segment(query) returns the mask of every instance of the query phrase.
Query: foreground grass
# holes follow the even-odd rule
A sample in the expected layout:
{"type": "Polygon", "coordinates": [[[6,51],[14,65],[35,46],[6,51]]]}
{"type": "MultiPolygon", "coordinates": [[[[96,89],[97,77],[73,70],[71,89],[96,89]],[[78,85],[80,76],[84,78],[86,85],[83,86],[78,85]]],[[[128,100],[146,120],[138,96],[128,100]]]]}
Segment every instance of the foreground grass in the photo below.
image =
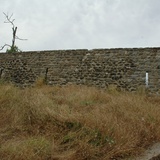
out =
{"type": "Polygon", "coordinates": [[[153,97],[149,97],[142,95],[127,93],[111,93],[93,88],[82,87],[78,86],[58,87],[52,87],[46,86],[31,88],[19,89],[10,85],[1,85],[0,86],[0,159],[3,160],[93,160],[122,159],[127,157],[134,156],[144,151],[145,148],[153,143],[160,141],[160,98],[153,97]]]}

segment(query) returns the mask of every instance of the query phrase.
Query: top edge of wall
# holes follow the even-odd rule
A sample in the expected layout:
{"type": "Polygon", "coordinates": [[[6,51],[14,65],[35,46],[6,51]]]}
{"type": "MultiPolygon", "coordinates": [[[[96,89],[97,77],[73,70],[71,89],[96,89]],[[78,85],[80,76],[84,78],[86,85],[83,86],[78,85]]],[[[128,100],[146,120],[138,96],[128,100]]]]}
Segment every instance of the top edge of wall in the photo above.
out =
{"type": "Polygon", "coordinates": [[[0,54],[14,54],[29,53],[37,53],[52,52],[57,52],[61,51],[65,52],[72,51],[96,51],[109,50],[113,50],[111,51],[116,50],[114,51],[119,50],[129,50],[127,51],[132,50],[160,50],[160,47],[141,47],[137,48],[139,47],[135,47],[133,48],[104,48],[90,49],[61,49],[57,50],[59,49],[55,50],[47,50],[33,51],[24,51],[16,53],[12,53],[0,52],[0,54]]]}

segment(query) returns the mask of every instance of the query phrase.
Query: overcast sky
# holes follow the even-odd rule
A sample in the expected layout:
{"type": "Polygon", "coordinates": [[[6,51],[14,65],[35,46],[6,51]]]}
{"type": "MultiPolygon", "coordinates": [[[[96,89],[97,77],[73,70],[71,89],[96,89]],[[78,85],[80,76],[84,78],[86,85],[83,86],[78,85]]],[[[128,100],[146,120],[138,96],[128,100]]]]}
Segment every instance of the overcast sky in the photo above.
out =
{"type": "Polygon", "coordinates": [[[153,47],[160,47],[160,0],[0,0],[0,46],[6,43],[11,44],[12,36],[12,29],[10,24],[4,23],[5,19],[3,12],[8,13],[10,16],[13,12],[13,17],[15,20],[15,24],[18,28],[17,33],[17,37],[28,39],[27,41],[21,41],[17,40],[16,43],[20,49],[24,51],[37,50],[77,49],[84,49],[107,48],[153,47]]]}

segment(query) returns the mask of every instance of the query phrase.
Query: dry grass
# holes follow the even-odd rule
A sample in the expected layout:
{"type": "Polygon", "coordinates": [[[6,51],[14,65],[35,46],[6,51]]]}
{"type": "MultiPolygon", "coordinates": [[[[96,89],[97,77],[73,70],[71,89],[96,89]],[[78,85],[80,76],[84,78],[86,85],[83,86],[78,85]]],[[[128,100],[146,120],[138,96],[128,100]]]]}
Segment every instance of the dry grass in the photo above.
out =
{"type": "Polygon", "coordinates": [[[3,160],[96,160],[119,159],[138,154],[144,150],[149,145],[160,140],[160,98],[156,97],[148,97],[143,95],[127,93],[109,92],[96,89],[79,86],[54,87],[44,86],[31,88],[21,89],[5,84],[6,85],[0,84],[0,159],[3,160]]]}

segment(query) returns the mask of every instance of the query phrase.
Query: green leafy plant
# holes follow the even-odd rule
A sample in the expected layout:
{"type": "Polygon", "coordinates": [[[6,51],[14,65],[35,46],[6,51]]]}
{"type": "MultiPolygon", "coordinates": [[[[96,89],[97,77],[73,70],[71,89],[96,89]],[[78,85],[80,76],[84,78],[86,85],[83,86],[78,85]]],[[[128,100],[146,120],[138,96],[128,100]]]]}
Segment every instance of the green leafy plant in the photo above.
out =
{"type": "Polygon", "coordinates": [[[11,46],[10,48],[6,50],[6,53],[14,53],[22,51],[16,46],[11,46]]]}

